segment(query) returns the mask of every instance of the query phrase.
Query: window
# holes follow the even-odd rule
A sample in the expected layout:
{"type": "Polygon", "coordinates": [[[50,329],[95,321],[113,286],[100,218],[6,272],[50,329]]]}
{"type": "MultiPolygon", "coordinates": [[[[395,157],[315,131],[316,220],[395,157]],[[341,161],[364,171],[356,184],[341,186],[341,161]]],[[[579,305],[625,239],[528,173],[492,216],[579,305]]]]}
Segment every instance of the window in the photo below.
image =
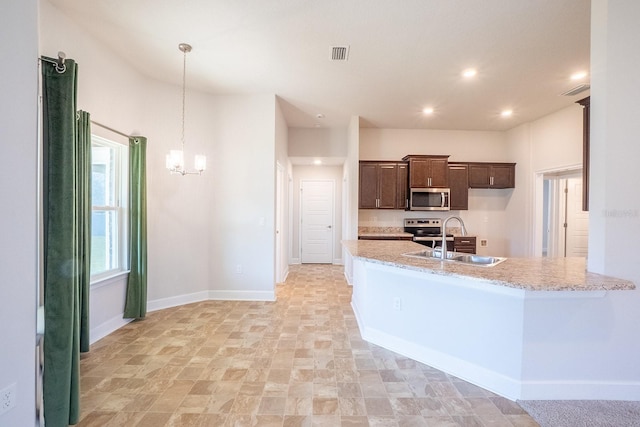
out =
{"type": "Polygon", "coordinates": [[[127,270],[127,228],[128,208],[127,204],[128,196],[128,146],[120,144],[92,135],[92,208],[91,275],[91,281],[94,282],[127,270]]]}

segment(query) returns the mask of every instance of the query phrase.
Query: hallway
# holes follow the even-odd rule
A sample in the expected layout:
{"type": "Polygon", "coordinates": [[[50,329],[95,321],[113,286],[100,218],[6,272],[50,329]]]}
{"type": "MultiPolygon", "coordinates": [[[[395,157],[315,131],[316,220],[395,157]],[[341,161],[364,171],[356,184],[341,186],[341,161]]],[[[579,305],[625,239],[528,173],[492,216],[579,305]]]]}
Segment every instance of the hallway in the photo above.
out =
{"type": "Polygon", "coordinates": [[[277,302],[206,301],[150,313],[145,320],[131,323],[93,345],[90,353],[83,355],[81,363],[81,426],[328,426],[538,426],[517,404],[437,370],[363,341],[350,305],[351,291],[344,278],[342,266],[306,264],[291,266],[287,282],[277,285],[277,302]]]}

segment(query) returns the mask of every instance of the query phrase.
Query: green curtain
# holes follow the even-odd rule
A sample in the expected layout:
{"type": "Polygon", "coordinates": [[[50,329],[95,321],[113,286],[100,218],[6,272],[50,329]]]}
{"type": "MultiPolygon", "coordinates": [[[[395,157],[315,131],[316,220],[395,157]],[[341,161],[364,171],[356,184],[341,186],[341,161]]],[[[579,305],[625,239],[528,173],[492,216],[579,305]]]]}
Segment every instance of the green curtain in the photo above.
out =
{"type": "Polygon", "coordinates": [[[43,109],[43,193],[44,299],[45,321],[43,391],[44,401],[44,416],[47,427],[67,426],[78,422],[80,412],[79,403],[79,369],[80,335],[81,301],[86,298],[86,287],[81,291],[81,283],[87,283],[89,275],[87,262],[90,247],[85,239],[90,219],[90,203],[87,191],[87,172],[90,168],[90,148],[84,147],[85,137],[77,138],[76,107],[77,65],[73,60],[66,60],[66,70],[59,74],[53,66],[43,61],[42,71],[43,109]]]}
{"type": "Polygon", "coordinates": [[[140,319],[146,317],[147,305],[147,219],[146,196],[146,147],[147,139],[143,137],[132,137],[129,141],[129,206],[130,210],[129,233],[130,244],[129,248],[130,270],[128,277],[126,298],[123,318],[131,318],[140,319]]]}
{"type": "Polygon", "coordinates": [[[77,111],[77,130],[76,137],[78,177],[77,190],[78,214],[79,222],[78,226],[81,231],[78,241],[79,245],[79,259],[80,267],[79,276],[80,330],[80,352],[88,352],[90,347],[89,308],[90,267],[91,263],[90,255],[91,249],[91,225],[92,211],[91,192],[92,160],[91,156],[92,152],[90,114],[84,111],[77,111]]]}

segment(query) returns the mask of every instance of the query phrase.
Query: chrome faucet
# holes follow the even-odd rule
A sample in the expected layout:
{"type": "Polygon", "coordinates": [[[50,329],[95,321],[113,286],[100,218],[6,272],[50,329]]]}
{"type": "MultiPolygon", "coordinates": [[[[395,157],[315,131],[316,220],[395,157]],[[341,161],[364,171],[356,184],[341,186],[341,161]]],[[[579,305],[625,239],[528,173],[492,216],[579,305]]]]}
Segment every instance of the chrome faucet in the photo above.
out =
{"type": "Polygon", "coordinates": [[[446,261],[447,252],[446,229],[447,222],[451,219],[457,219],[461,227],[462,236],[466,236],[466,229],[463,221],[460,217],[456,216],[450,216],[443,221],[442,226],[442,238],[441,259],[446,261]]]}

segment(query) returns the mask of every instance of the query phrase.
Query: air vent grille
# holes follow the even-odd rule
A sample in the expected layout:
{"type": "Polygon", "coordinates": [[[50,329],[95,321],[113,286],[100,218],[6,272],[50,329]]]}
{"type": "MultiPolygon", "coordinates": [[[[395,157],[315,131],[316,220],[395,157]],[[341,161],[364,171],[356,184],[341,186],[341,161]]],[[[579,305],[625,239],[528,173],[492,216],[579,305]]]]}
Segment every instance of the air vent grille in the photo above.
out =
{"type": "Polygon", "coordinates": [[[561,94],[563,96],[573,96],[590,89],[590,85],[588,84],[581,84],[561,94]]]}
{"type": "Polygon", "coordinates": [[[346,61],[348,60],[349,52],[349,46],[333,46],[331,50],[331,60],[334,61],[346,61]]]}

